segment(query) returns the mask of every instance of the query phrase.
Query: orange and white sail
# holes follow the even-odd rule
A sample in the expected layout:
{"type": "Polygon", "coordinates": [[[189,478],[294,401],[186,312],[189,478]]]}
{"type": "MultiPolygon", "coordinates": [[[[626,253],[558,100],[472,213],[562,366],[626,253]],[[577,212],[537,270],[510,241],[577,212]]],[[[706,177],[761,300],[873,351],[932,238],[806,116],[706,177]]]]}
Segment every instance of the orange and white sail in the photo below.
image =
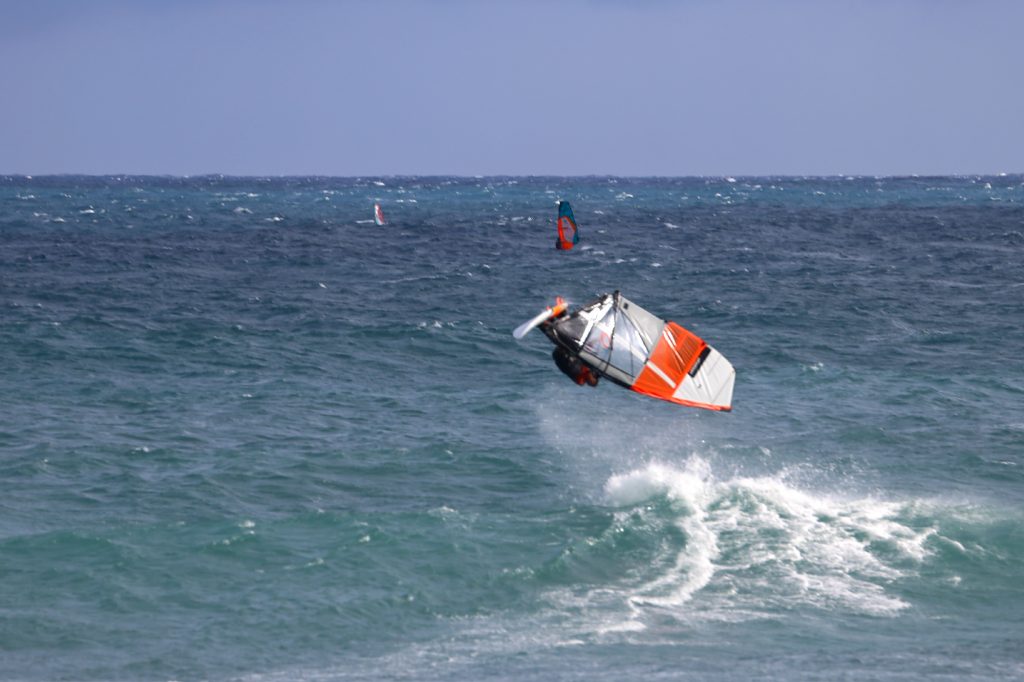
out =
{"type": "Polygon", "coordinates": [[[719,411],[731,411],[735,371],[727,359],[697,335],[674,322],[662,320],[616,292],[604,296],[572,313],[556,317],[541,327],[552,341],[573,353],[601,375],[622,386],[642,394],[681,405],[719,411]]]}
{"type": "Polygon", "coordinates": [[[382,226],[386,224],[386,223],[382,209],[379,203],[374,203],[374,221],[377,226],[382,226]]]}

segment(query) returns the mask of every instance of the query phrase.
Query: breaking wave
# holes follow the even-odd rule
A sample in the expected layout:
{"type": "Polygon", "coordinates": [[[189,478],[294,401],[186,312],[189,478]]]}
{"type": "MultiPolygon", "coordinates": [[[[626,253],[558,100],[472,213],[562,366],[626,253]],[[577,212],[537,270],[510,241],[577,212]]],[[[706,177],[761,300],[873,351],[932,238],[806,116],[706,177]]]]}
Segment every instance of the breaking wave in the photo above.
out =
{"type": "Polygon", "coordinates": [[[630,597],[632,603],[674,606],[685,603],[714,580],[727,586],[733,601],[743,601],[744,594],[761,602],[766,595],[821,607],[841,607],[877,614],[891,613],[907,606],[905,600],[885,592],[885,584],[903,577],[928,556],[926,540],[937,532],[936,526],[915,527],[908,518],[915,504],[888,501],[874,498],[845,499],[798,490],[777,477],[737,478],[717,482],[705,461],[693,456],[682,470],[658,463],[608,479],[605,489],[611,502],[630,509],[617,514],[636,518],[643,524],[652,509],[644,504],[659,498],[665,500],[685,543],[675,555],[671,572],[641,582],[630,597]]]}
{"type": "Polygon", "coordinates": [[[777,617],[780,613],[803,609],[846,612],[879,617],[894,616],[911,605],[899,583],[916,576],[938,544],[956,545],[956,541],[941,536],[937,518],[921,500],[896,501],[872,497],[848,497],[800,489],[785,480],[785,474],[717,479],[708,461],[694,454],[680,466],[656,461],[608,477],[602,493],[612,508],[612,522],[600,534],[582,539],[564,552],[558,562],[578,583],[554,590],[550,597],[561,608],[577,611],[596,633],[643,631],[650,621],[739,621],[777,617]]]}

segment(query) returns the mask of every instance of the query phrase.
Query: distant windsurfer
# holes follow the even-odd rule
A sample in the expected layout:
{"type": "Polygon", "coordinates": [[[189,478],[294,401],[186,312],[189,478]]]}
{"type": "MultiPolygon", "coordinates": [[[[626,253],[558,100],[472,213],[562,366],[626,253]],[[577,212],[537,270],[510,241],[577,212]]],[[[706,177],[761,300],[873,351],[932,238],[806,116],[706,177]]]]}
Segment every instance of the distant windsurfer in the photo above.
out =
{"type": "Polygon", "coordinates": [[[558,201],[558,215],[556,224],[557,228],[557,236],[555,240],[555,248],[559,250],[571,250],[579,240],[578,228],[570,205],[568,201],[558,201]]]}
{"type": "Polygon", "coordinates": [[[558,368],[577,384],[581,386],[588,385],[595,388],[598,383],[600,377],[576,355],[571,353],[563,347],[557,346],[552,354],[553,360],[558,368]]]}

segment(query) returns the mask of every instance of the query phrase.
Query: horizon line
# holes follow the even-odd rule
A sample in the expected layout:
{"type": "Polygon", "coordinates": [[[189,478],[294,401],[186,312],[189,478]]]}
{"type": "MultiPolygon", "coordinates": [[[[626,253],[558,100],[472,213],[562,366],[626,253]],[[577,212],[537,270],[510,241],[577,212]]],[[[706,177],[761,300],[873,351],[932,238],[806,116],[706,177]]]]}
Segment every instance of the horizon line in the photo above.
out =
{"type": "Polygon", "coordinates": [[[770,178],[811,179],[813,178],[896,179],[952,177],[956,178],[979,177],[1005,177],[1024,176],[1024,171],[998,172],[910,173],[875,174],[871,173],[802,173],[734,174],[730,173],[669,175],[661,174],[625,174],[603,173],[571,174],[547,174],[541,173],[519,174],[500,173],[490,174],[403,173],[383,174],[353,174],[337,175],[317,173],[307,174],[239,174],[214,172],[190,174],[160,173],[80,173],[72,172],[50,173],[0,173],[0,178],[8,179],[19,178],[29,180],[47,178],[107,178],[112,179],[133,178],[188,179],[215,178],[230,179],[308,179],[312,178],[337,179],[453,178],[470,179],[505,178],[561,178],[678,179],[713,179],[770,178]]]}

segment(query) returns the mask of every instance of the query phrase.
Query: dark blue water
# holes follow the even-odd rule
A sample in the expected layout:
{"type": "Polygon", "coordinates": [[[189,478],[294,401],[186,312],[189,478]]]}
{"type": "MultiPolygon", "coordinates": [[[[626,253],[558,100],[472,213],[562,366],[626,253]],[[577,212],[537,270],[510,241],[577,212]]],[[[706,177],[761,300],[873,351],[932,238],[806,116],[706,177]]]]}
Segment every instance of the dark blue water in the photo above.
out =
{"type": "Polygon", "coordinates": [[[25,680],[642,679],[1020,679],[1024,668],[1024,177],[648,179],[592,178],[0,178],[0,678],[25,680]],[[555,369],[542,334],[514,342],[509,332],[560,294],[579,304],[612,289],[702,335],[732,361],[738,372],[732,413],[686,409],[605,385],[577,388],[555,369]],[[570,199],[581,227],[581,244],[569,254],[553,250],[555,201],[570,199]],[[391,225],[372,225],[373,201],[380,201],[391,225]]]}

